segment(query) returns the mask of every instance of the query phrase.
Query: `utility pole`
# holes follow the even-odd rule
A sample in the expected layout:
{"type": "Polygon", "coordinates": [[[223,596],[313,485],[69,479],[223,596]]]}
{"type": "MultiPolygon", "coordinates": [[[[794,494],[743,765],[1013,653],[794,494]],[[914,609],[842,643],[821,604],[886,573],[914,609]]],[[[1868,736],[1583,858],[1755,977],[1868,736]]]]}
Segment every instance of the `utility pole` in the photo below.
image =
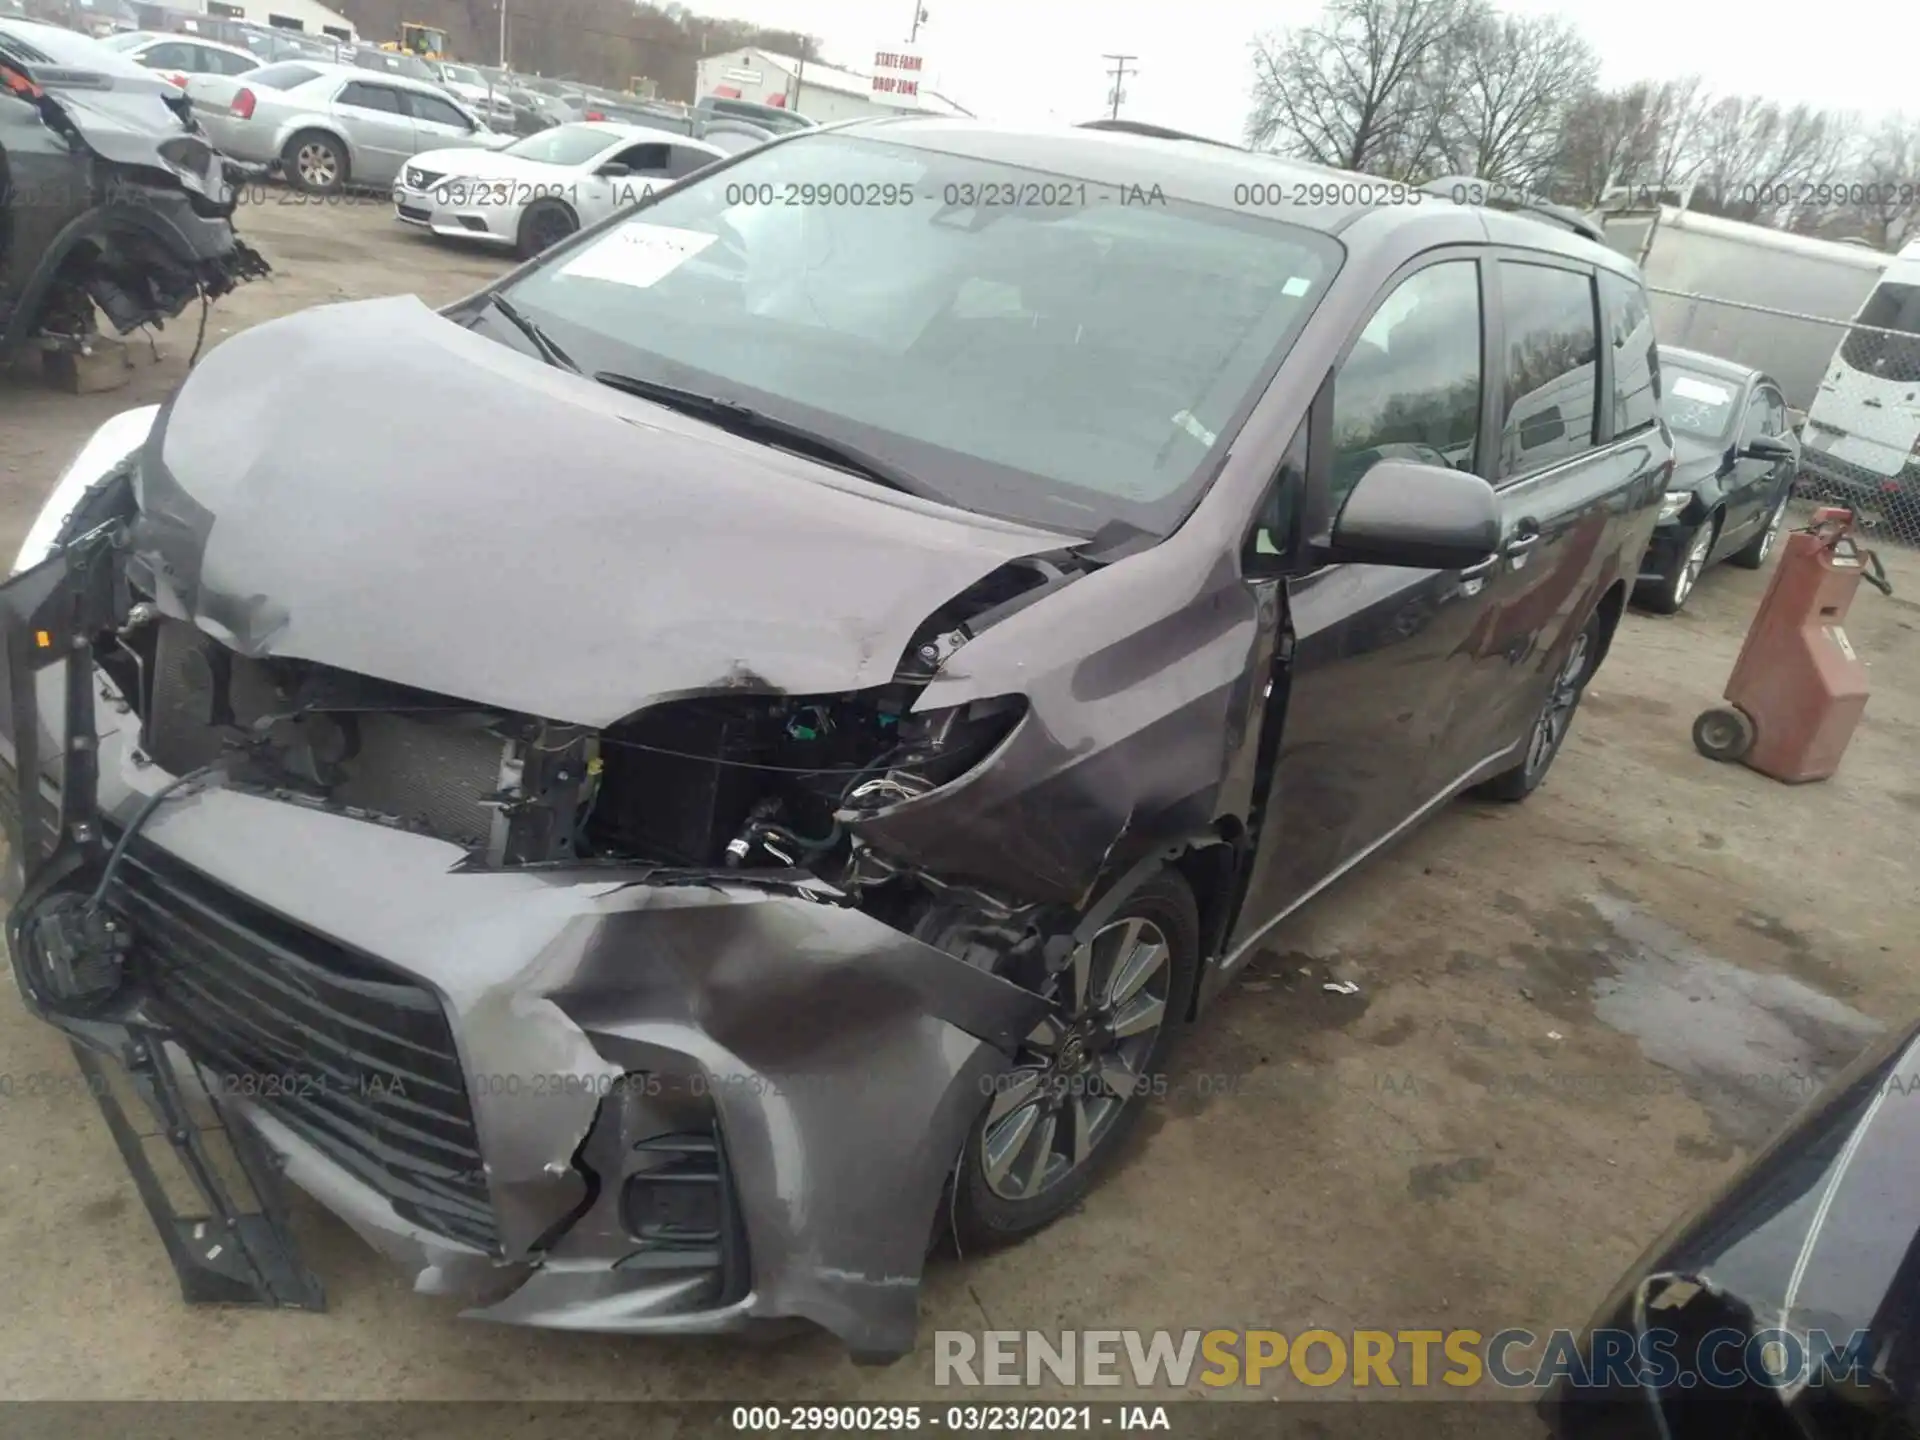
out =
{"type": "Polygon", "coordinates": [[[1110,118],[1118,120],[1120,105],[1125,100],[1124,81],[1129,73],[1137,74],[1137,69],[1129,72],[1127,62],[1139,57],[1129,54],[1107,54],[1102,57],[1114,62],[1114,68],[1108,72],[1114,82],[1109,96],[1111,107],[1110,118]]]}
{"type": "Polygon", "coordinates": [[[507,0],[499,0],[499,65],[503,70],[508,68],[508,21],[507,0]]]}
{"type": "Polygon", "coordinates": [[[917,39],[917,33],[919,26],[928,20],[928,13],[921,5],[920,0],[913,0],[914,14],[909,36],[909,44],[915,43],[917,39]]]}

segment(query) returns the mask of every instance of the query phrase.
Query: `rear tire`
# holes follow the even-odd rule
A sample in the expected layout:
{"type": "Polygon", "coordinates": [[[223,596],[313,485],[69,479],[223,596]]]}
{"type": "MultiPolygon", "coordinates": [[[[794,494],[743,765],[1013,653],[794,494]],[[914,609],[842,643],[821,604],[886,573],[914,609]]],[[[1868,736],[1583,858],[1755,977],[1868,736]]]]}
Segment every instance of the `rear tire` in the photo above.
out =
{"type": "Polygon", "coordinates": [[[1585,688],[1597,667],[1602,645],[1602,618],[1597,608],[1573,643],[1554,678],[1550,691],[1529,731],[1523,756],[1518,764],[1475,787],[1474,793],[1482,798],[1503,803],[1517,803],[1529,797],[1543,782],[1565,740],[1585,688]]]}
{"type": "Polygon", "coordinates": [[[308,194],[334,194],[344,189],[349,180],[349,158],[344,148],[337,139],[322,132],[308,131],[296,135],[288,143],[283,155],[282,168],[287,181],[296,189],[308,194]]]}
{"type": "Polygon", "coordinates": [[[1048,981],[1056,1005],[987,1100],[967,1140],[940,1229],[949,1222],[963,1250],[1006,1244],[1033,1234],[1076,1205],[1097,1181],[1105,1164],[1162,1084],[1162,1067],[1191,1001],[1199,967],[1199,916],[1193,891],[1177,872],[1167,869],[1140,886],[1084,949],[1084,963],[1069,965],[1048,981]]]}
{"type": "Polygon", "coordinates": [[[557,200],[544,199],[534,202],[523,215],[517,232],[516,251],[521,259],[529,260],[576,233],[580,227],[578,219],[569,206],[557,200]]]}
{"type": "Polygon", "coordinates": [[[1752,571],[1761,568],[1771,553],[1780,531],[1783,527],[1791,491],[1791,486],[1782,489],[1766,519],[1763,528],[1739,551],[1728,557],[1729,564],[1752,571]]]}

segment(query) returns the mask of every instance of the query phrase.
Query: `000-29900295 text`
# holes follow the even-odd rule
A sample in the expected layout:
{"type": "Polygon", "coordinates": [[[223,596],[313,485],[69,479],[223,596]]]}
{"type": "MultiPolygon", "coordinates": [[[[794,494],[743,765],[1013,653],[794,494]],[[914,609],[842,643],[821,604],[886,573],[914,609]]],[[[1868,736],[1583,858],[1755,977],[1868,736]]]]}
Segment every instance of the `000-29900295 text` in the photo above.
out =
{"type": "Polygon", "coordinates": [[[934,1406],[932,1405],[754,1405],[733,1407],[730,1417],[731,1429],[741,1432],[888,1432],[934,1430],[957,1434],[1051,1431],[1091,1432],[1096,1424],[1091,1406],[1002,1404],[934,1406]]]}

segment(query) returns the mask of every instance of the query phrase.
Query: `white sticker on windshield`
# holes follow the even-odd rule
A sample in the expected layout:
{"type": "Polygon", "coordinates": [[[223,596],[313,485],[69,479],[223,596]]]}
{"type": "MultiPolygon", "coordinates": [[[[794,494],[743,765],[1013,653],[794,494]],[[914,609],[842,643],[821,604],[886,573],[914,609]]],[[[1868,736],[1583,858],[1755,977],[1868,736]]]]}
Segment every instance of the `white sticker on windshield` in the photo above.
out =
{"type": "Polygon", "coordinates": [[[1282,289],[1283,295],[1290,297],[1297,297],[1307,294],[1311,286],[1311,281],[1304,277],[1295,276],[1287,279],[1284,283],[1282,289]]]}
{"type": "Polygon", "coordinates": [[[1731,392],[1725,388],[1682,375],[1673,375],[1671,388],[1675,395],[1717,406],[1730,404],[1732,397],[1731,392]]]}
{"type": "Polygon", "coordinates": [[[650,287],[718,239],[717,235],[652,224],[627,223],[587,248],[562,267],[560,274],[571,277],[598,280],[638,288],[650,287]]]}

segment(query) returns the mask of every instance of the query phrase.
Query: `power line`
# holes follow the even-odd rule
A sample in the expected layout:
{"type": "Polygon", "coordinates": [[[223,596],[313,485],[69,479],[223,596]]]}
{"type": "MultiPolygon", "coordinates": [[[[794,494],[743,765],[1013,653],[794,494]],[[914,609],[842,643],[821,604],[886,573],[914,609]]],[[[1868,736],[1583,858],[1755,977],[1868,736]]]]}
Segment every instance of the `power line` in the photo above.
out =
{"type": "Polygon", "coordinates": [[[1114,62],[1114,68],[1108,72],[1113,82],[1109,97],[1111,108],[1110,118],[1118,119],[1120,106],[1125,98],[1124,83],[1126,76],[1130,73],[1138,74],[1137,68],[1129,72],[1127,62],[1137,58],[1136,54],[1103,54],[1103,58],[1114,62]]]}

